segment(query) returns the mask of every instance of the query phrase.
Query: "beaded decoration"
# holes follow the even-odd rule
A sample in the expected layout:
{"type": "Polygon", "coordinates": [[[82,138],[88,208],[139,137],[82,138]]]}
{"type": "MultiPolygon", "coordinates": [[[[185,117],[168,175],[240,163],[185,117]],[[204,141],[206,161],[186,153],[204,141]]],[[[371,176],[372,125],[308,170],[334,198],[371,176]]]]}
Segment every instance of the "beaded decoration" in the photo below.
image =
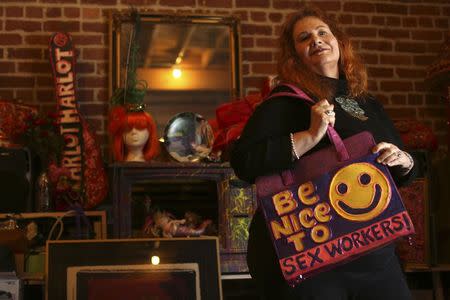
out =
{"type": "Polygon", "coordinates": [[[365,116],[365,111],[359,106],[358,102],[353,99],[345,97],[340,96],[335,98],[335,101],[338,102],[342,109],[352,116],[362,121],[366,121],[369,117],[365,116]]]}

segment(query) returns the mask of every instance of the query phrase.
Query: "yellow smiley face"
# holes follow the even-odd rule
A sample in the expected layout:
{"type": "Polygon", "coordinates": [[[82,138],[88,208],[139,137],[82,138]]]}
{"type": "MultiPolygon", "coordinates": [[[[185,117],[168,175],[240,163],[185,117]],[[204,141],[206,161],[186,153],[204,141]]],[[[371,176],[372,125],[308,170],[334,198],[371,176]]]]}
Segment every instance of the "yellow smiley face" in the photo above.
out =
{"type": "Polygon", "coordinates": [[[334,176],[330,184],[329,197],[331,205],[339,215],[346,219],[354,221],[368,221],[378,216],[386,209],[389,204],[391,196],[391,189],[388,180],[381,171],[371,164],[362,162],[349,165],[339,170],[334,176]]]}

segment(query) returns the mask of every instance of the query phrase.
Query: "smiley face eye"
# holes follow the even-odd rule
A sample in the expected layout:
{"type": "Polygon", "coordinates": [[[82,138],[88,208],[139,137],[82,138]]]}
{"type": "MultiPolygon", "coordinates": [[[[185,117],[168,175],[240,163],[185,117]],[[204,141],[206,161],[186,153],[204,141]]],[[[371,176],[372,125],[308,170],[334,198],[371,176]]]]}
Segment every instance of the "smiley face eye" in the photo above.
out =
{"type": "Polygon", "coordinates": [[[337,192],[341,195],[344,195],[346,192],[347,194],[348,188],[347,184],[343,183],[339,183],[341,184],[338,184],[337,188],[337,192]]]}
{"type": "Polygon", "coordinates": [[[364,173],[359,176],[359,181],[362,185],[366,186],[367,185],[371,182],[371,176],[369,174],[365,173],[364,173]]]}

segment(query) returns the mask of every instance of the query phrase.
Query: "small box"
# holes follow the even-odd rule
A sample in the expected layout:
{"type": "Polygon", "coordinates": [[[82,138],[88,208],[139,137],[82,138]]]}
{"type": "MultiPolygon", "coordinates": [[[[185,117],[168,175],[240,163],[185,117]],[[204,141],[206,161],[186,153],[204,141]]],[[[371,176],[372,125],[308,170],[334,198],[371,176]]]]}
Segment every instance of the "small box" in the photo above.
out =
{"type": "Polygon", "coordinates": [[[18,278],[14,272],[0,272],[0,300],[6,299],[15,300],[22,300],[22,281],[18,278]]]}

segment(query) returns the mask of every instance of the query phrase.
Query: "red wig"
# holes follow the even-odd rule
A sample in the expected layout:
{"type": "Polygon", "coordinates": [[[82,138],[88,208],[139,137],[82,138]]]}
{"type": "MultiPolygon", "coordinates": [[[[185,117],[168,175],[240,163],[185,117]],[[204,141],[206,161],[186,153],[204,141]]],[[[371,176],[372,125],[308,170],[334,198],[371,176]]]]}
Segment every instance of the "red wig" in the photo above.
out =
{"type": "Polygon", "coordinates": [[[141,130],[148,129],[149,133],[148,141],[143,150],[145,160],[148,161],[157,156],[160,150],[157,134],[156,124],[150,114],[144,111],[140,112],[128,112],[121,106],[116,106],[112,111],[110,116],[109,131],[113,138],[112,143],[112,150],[115,160],[120,161],[124,161],[127,155],[123,140],[123,134],[135,128],[141,130]]]}
{"type": "Polygon", "coordinates": [[[339,67],[339,73],[347,79],[349,95],[357,98],[367,93],[367,72],[358,55],[356,54],[348,37],[344,32],[340,30],[336,23],[322,11],[314,6],[309,5],[304,7],[290,16],[283,26],[279,41],[280,47],[278,63],[278,74],[280,80],[290,82],[296,84],[307,92],[319,99],[327,98],[328,99],[332,96],[332,92],[330,88],[322,85],[319,75],[311,71],[301,62],[295,49],[293,34],[294,28],[297,22],[306,17],[315,17],[321,20],[328,25],[338,42],[340,52],[339,67]]]}

